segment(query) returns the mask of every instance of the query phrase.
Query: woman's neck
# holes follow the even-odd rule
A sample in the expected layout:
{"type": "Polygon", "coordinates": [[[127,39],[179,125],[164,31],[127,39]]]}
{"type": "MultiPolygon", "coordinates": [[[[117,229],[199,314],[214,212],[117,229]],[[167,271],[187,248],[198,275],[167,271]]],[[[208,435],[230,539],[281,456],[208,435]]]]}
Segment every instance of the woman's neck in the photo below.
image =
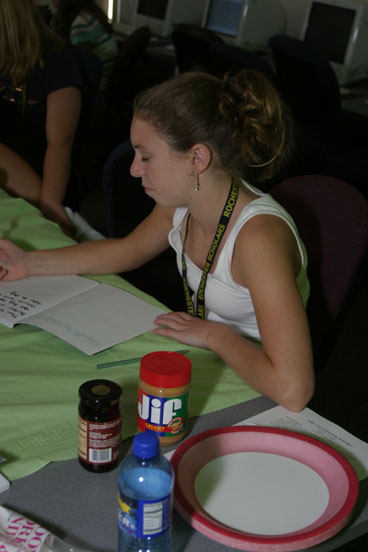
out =
{"type": "MultiPolygon", "coordinates": [[[[200,188],[196,193],[193,189],[192,195],[187,207],[193,223],[201,228],[203,232],[212,235],[217,229],[220,217],[223,211],[232,183],[232,177],[228,174],[218,178],[205,178],[204,175],[200,180],[200,188]]],[[[243,185],[237,177],[239,187],[239,194],[232,218],[234,222],[243,207],[258,196],[243,185]]]]}
{"type": "Polygon", "coordinates": [[[230,189],[232,178],[228,175],[223,175],[217,178],[210,178],[203,174],[200,178],[200,186],[198,191],[193,190],[192,195],[188,204],[188,208],[192,221],[201,226],[204,232],[213,233],[216,229],[230,189]]]}

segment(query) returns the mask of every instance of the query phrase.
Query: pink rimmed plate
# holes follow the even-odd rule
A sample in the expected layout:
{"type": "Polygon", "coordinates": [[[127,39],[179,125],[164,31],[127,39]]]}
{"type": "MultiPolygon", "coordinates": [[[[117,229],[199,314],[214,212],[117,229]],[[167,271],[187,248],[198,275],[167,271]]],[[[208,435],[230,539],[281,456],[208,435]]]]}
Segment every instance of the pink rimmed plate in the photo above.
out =
{"type": "Polygon", "coordinates": [[[213,540],[241,550],[264,552],[278,551],[283,552],[308,548],[330,538],[342,529],[350,519],[358,495],[359,485],[355,471],[345,457],[331,447],[313,438],[299,433],[275,428],[255,426],[233,426],[206,431],[184,441],[176,450],[171,459],[175,474],[174,505],[186,521],[194,528],[213,540]]]}

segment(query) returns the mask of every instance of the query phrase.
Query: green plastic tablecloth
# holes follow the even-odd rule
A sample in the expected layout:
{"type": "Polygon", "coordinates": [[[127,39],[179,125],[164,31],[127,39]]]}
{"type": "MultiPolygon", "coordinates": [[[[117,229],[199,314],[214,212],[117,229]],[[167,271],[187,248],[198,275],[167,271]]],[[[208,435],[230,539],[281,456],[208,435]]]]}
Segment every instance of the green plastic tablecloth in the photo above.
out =
{"type": "MultiPolygon", "coordinates": [[[[78,389],[83,382],[101,377],[115,381],[123,388],[123,439],[136,433],[137,391],[139,363],[98,370],[96,364],[145,355],[150,351],[189,349],[188,355],[192,363],[192,378],[190,408],[190,417],[210,412],[254,398],[260,395],[242,382],[238,376],[211,352],[194,347],[184,346],[174,340],[154,335],[152,331],[92,356],[88,356],[50,333],[29,325],[17,325],[12,330],[0,324],[0,453],[9,460],[1,466],[1,471],[10,481],[30,474],[52,461],[77,458],[77,441],[78,389]]],[[[60,231],[59,225],[45,219],[40,211],[22,199],[12,198],[0,189],[0,236],[12,240],[26,249],[35,249],[61,247],[75,242],[60,231]]],[[[155,299],[145,294],[117,275],[94,277],[99,281],[113,285],[131,292],[151,303],[161,305],[155,299]]]]}

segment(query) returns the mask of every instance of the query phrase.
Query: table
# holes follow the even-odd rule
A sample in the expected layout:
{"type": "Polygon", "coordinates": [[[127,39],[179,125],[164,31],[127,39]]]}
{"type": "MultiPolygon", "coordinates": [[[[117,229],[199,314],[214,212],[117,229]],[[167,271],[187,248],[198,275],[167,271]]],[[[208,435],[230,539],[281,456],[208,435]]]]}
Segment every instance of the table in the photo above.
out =
{"type": "MultiPolygon", "coordinates": [[[[110,379],[120,384],[123,390],[123,437],[127,438],[136,432],[136,421],[139,363],[97,370],[97,364],[142,356],[146,353],[159,350],[180,350],[184,347],[175,340],[155,335],[149,332],[92,356],[88,356],[55,336],[30,325],[22,324],[10,329],[0,324],[0,377],[4,384],[0,386],[0,417],[2,424],[0,439],[0,453],[12,460],[1,469],[9,479],[14,480],[30,474],[52,461],[76,458],[78,393],[79,386],[86,381],[98,378],[110,379]]],[[[260,395],[240,380],[238,376],[211,352],[194,347],[186,346],[193,367],[190,411],[190,415],[194,416],[235,404],[260,395]]],[[[11,239],[27,249],[61,247],[75,242],[61,231],[58,225],[45,219],[37,209],[23,200],[10,197],[0,189],[0,236],[11,239]]],[[[99,281],[122,288],[154,304],[161,305],[154,298],[150,297],[116,275],[93,277],[99,281]]],[[[122,313],[122,325],[125,318],[130,313],[122,313]]]]}
{"type": "MultiPolygon", "coordinates": [[[[32,475],[14,482],[11,489],[0,495],[0,502],[8,507],[31,517],[60,536],[75,544],[79,543],[90,550],[101,552],[112,552],[116,551],[117,533],[116,521],[117,511],[116,499],[117,487],[117,469],[105,474],[93,474],[83,469],[76,459],[62,462],[55,462],[32,475]]],[[[274,406],[273,402],[263,397],[259,397],[246,402],[195,418],[191,422],[190,436],[211,428],[231,425],[274,406]]],[[[308,550],[316,552],[329,552],[368,532],[368,478],[361,483],[361,489],[354,517],[347,527],[334,537],[308,550]]],[[[228,552],[235,550],[208,539],[194,530],[174,511],[173,520],[173,552],[228,552]]],[[[124,443],[125,453],[131,443],[124,443]]]]}
{"type": "MultiPolygon", "coordinates": [[[[0,452],[12,459],[5,474],[13,480],[10,490],[0,494],[0,503],[36,521],[65,540],[93,551],[112,552],[116,550],[117,529],[116,518],[117,469],[105,474],[93,474],[83,469],[76,458],[77,408],[77,389],[81,382],[101,376],[95,371],[97,363],[164,348],[174,350],[181,347],[169,340],[149,333],[90,358],[49,333],[22,324],[12,330],[0,326],[0,417],[2,424],[0,439],[0,452]],[[12,422],[25,425],[28,439],[23,436],[13,449],[5,431],[12,422]],[[59,419],[54,432],[42,432],[42,427],[55,423],[55,412],[59,419]],[[32,444],[40,447],[40,454],[28,455],[28,450],[32,444]],[[8,398],[9,390],[19,390],[13,402],[8,398]],[[35,419],[31,417],[31,410],[36,410],[40,415],[35,419]],[[37,401],[43,400],[44,404],[37,410],[37,401]]],[[[273,402],[255,393],[209,352],[190,348],[190,357],[193,363],[191,415],[189,436],[214,427],[229,426],[274,406],[273,402]]],[[[14,240],[26,247],[59,247],[74,242],[62,233],[57,225],[44,219],[39,211],[22,200],[11,198],[0,189],[0,235],[14,240]]],[[[123,383],[124,438],[123,453],[127,454],[135,428],[136,395],[138,366],[132,366],[126,379],[119,367],[103,373],[103,377],[123,383]]],[[[361,481],[361,491],[353,519],[345,529],[333,538],[312,549],[317,552],[333,550],[368,531],[368,479],[361,481]]],[[[233,550],[209,539],[191,529],[175,511],[173,525],[173,552],[210,552],[233,550]]],[[[97,278],[131,291],[151,302],[156,302],[115,275],[97,278]]]]}

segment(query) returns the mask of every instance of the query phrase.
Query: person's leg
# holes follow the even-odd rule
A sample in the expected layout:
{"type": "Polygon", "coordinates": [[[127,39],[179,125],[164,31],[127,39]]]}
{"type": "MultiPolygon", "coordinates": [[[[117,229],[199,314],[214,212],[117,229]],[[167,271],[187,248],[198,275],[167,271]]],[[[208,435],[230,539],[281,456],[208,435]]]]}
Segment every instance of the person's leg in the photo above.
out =
{"type": "Polygon", "coordinates": [[[39,205],[40,192],[41,188],[41,181],[39,176],[25,160],[15,152],[0,142],[0,186],[11,195],[20,197],[37,206],[39,205]]]}

